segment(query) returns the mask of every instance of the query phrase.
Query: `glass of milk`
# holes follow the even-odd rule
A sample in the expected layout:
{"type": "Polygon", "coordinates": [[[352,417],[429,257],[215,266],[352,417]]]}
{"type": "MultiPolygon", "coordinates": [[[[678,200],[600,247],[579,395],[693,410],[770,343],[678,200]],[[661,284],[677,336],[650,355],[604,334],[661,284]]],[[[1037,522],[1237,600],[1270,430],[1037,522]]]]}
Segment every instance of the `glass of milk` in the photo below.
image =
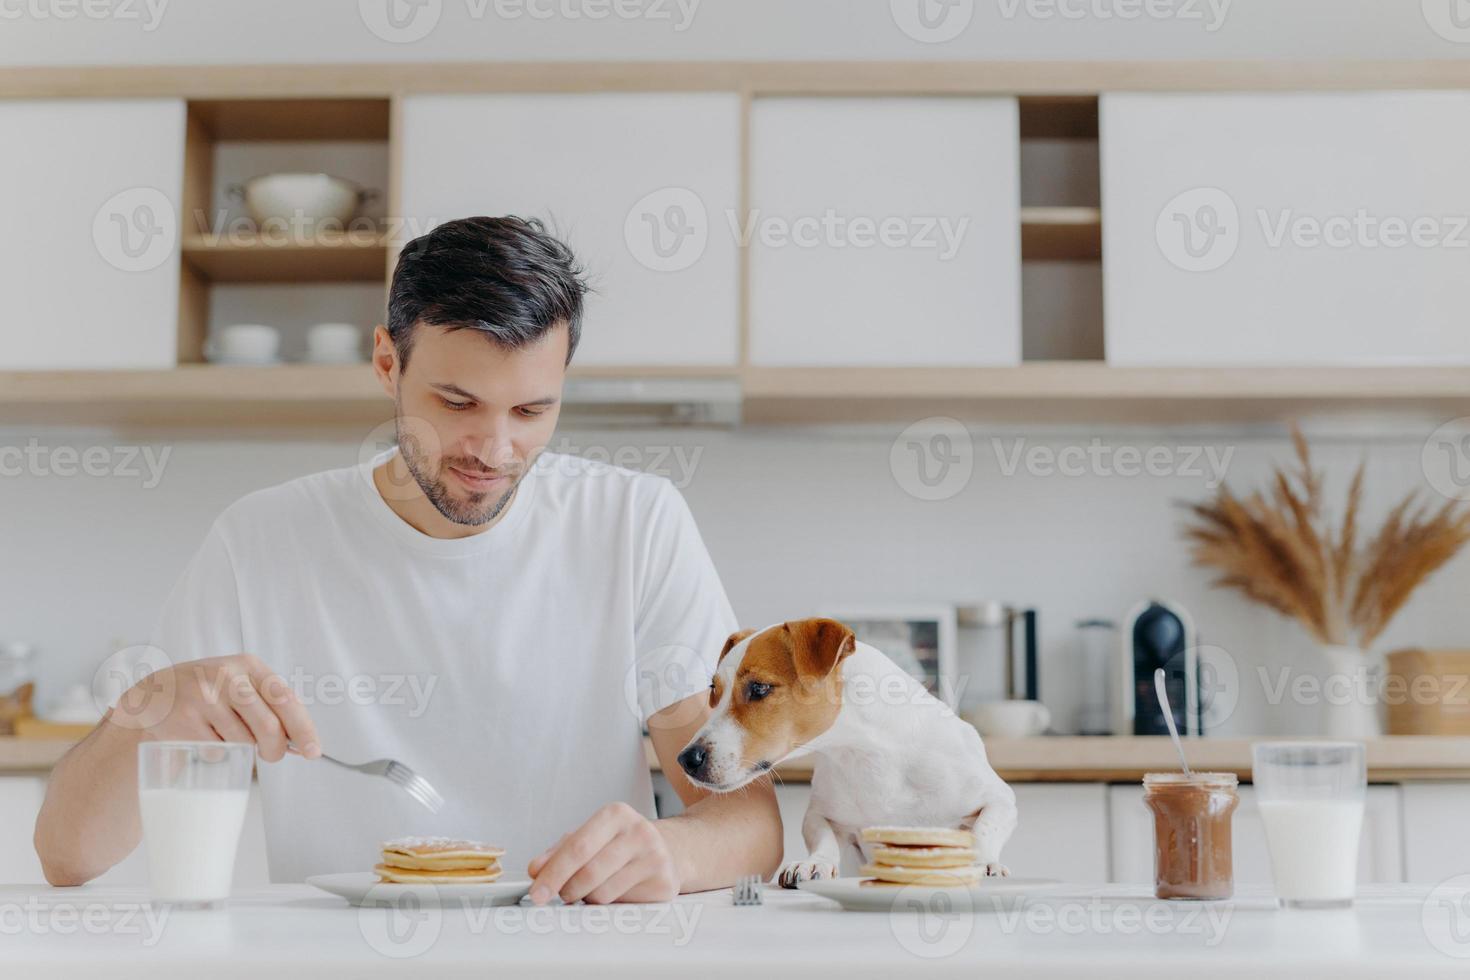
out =
{"type": "Polygon", "coordinates": [[[1253,747],[1253,781],[1259,809],[1266,833],[1276,894],[1286,908],[1330,908],[1351,906],[1354,894],[1366,787],[1365,751],[1361,743],[1315,742],[1256,743],[1253,747]]]}
{"type": "Polygon", "coordinates": [[[139,744],[139,803],[148,862],[152,903],[187,908],[217,908],[229,895],[238,842],[243,826],[255,756],[255,745],[242,743],[161,741],[139,744]]]}

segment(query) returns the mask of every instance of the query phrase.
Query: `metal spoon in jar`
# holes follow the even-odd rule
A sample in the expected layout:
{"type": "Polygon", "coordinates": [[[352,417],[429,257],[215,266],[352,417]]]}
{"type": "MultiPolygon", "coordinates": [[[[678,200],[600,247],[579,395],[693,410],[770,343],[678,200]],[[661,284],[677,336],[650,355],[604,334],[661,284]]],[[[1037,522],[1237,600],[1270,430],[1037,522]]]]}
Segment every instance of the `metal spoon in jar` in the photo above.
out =
{"type": "Polygon", "coordinates": [[[1183,770],[1186,776],[1192,776],[1183,748],[1167,693],[1165,672],[1164,668],[1157,668],[1154,673],[1154,683],[1159,703],[1162,708],[1169,733],[1180,759],[1183,770]]]}

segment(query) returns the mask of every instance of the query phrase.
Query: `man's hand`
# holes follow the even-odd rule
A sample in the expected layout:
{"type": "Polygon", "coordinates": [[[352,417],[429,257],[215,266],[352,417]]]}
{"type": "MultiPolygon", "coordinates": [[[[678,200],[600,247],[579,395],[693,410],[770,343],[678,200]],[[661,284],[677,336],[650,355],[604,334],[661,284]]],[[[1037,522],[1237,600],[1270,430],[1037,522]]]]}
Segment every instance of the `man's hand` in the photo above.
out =
{"type": "Polygon", "coordinates": [[[660,827],[623,802],[604,805],[588,821],[531,862],[528,870],[534,881],[530,896],[534,904],[543,905],[558,893],[567,904],[582,900],[592,903],[669,901],[679,893],[680,883],[673,855],[660,827]]]}
{"type": "Polygon", "coordinates": [[[288,740],[307,758],[321,755],[316,730],[305,708],[286,682],[252,654],[241,654],[182,663],[150,674],[126,691],[106,718],[111,724],[137,732],[141,738],[151,740],[218,740],[256,744],[260,759],[269,762],[279,761],[287,751],[288,740]]]}

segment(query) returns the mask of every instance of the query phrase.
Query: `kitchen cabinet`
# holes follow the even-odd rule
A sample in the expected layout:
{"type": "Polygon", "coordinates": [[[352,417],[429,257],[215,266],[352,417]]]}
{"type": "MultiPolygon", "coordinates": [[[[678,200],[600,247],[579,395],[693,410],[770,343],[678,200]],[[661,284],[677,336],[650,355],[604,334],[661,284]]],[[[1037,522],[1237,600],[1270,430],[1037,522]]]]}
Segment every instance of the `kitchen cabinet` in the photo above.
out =
{"type": "Polygon", "coordinates": [[[750,210],[741,227],[750,245],[750,363],[765,366],[820,365],[1012,365],[1020,360],[1019,126],[1016,101],[1008,98],[772,98],[755,99],[750,113],[750,210]]]}
{"type": "MultiPolygon", "coordinates": [[[[1155,834],[1152,813],[1144,803],[1141,785],[1114,785],[1108,790],[1113,861],[1111,881],[1127,883],[1153,883],[1155,834]]],[[[1401,804],[1399,786],[1390,785],[1368,786],[1358,857],[1358,880],[1360,884],[1404,882],[1402,851],[1401,804]]],[[[1253,786],[1241,786],[1238,790],[1240,801],[1232,821],[1232,852],[1234,879],[1237,885],[1270,885],[1272,880],[1266,837],[1253,786]]]]}
{"type": "Polygon", "coordinates": [[[734,366],[738,359],[739,263],[731,222],[739,203],[740,98],[733,93],[422,95],[402,99],[399,132],[401,210],[411,235],[441,222],[470,215],[515,215],[540,218],[569,243],[587,268],[596,291],[587,298],[585,328],[576,362],[586,365],[734,366]]]}
{"type": "Polygon", "coordinates": [[[80,99],[76,100],[0,100],[0,145],[10,148],[0,156],[0,209],[7,234],[0,236],[0,290],[6,302],[4,340],[0,347],[0,370],[168,368],[177,364],[178,344],[180,206],[186,109],[180,99],[80,99]]]}
{"type": "Polygon", "coordinates": [[[1403,839],[1406,879],[1411,882],[1432,885],[1470,871],[1470,835],[1467,831],[1467,820],[1470,816],[1470,783],[1457,782],[1435,783],[1408,782],[1401,786],[1403,805],[1403,839]]]}
{"type": "Polygon", "coordinates": [[[1109,854],[1107,785],[1102,783],[1055,784],[1037,783],[1019,783],[1011,785],[1017,795],[1018,825],[1003,853],[1002,860],[1014,875],[1022,877],[1043,877],[1075,882],[1101,882],[1109,880],[1109,854]]]}
{"type": "Polygon", "coordinates": [[[1470,124],[1470,92],[1360,92],[1107,94],[1101,100],[1106,358],[1113,365],[1441,365],[1470,363],[1470,331],[1465,331],[1463,311],[1470,302],[1470,278],[1463,274],[1470,247],[1470,124]]]}

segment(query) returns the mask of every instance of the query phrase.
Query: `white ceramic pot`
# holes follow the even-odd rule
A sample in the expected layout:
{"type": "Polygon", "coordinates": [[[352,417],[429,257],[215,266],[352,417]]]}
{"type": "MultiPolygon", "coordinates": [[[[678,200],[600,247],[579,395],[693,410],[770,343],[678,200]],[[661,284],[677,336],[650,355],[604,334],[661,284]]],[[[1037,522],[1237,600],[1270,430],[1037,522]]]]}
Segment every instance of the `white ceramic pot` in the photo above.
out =
{"type": "Polygon", "coordinates": [[[1338,645],[1325,645],[1320,649],[1326,666],[1322,679],[1321,697],[1323,733],[1334,738],[1353,739],[1367,739],[1383,734],[1379,712],[1379,674],[1370,658],[1363,651],[1353,647],[1338,645]]]}
{"type": "Polygon", "coordinates": [[[227,189],[228,196],[242,204],[255,222],[263,227],[267,222],[304,223],[310,225],[331,221],[345,226],[355,217],[362,205],[376,196],[376,192],[364,190],[351,181],[323,173],[300,173],[288,172],[258,176],[227,189]]]}

